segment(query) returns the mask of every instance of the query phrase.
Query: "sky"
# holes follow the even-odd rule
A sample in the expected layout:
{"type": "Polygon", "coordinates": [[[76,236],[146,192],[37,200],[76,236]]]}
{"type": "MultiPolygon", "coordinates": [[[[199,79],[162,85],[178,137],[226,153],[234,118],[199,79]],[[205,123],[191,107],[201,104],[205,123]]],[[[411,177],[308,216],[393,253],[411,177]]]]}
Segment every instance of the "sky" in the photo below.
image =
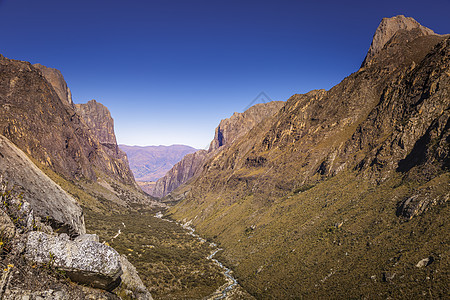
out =
{"type": "Polygon", "coordinates": [[[72,1],[50,0],[0,0],[0,53],[9,58],[23,60],[59,69],[70,87],[75,103],[84,103],[94,98],[108,107],[115,121],[115,130],[119,143],[131,145],[161,145],[184,144],[203,149],[208,146],[221,119],[228,118],[235,112],[242,112],[249,104],[274,100],[284,101],[294,94],[307,92],[314,89],[329,89],[358,69],[370,45],[373,34],[382,18],[401,14],[409,16],[438,33],[450,33],[450,0],[408,1],[310,1],[278,0],[274,1],[232,0],[82,0],[72,1]],[[262,91],[266,95],[254,100],[262,91]]]}

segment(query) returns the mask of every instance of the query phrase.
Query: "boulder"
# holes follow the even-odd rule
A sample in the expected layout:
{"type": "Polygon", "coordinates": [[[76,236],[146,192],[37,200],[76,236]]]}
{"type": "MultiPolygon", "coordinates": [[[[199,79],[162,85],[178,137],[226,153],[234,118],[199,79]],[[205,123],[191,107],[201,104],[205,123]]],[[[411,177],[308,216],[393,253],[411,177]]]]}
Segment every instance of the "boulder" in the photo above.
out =
{"type": "Polygon", "coordinates": [[[96,241],[92,241],[90,237],[86,238],[80,238],[72,242],[66,234],[62,234],[58,236],[46,234],[46,233],[35,231],[29,233],[26,246],[25,255],[27,259],[35,263],[42,264],[47,264],[60,270],[65,271],[71,280],[97,288],[107,290],[111,290],[117,287],[120,283],[120,277],[122,270],[120,260],[120,255],[112,248],[96,241]]]}
{"type": "Polygon", "coordinates": [[[119,293],[134,299],[143,300],[151,300],[153,299],[151,295],[145,286],[140,278],[136,269],[128,260],[124,254],[120,258],[123,273],[121,277],[122,281],[119,293]]]}

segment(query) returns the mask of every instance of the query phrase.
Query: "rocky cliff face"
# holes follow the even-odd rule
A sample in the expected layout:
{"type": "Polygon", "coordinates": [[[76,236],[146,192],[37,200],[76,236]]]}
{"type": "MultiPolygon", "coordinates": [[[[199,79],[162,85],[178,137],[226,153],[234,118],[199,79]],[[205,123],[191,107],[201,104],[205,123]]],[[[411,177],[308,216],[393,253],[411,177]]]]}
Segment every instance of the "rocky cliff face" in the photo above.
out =
{"type": "Polygon", "coordinates": [[[142,202],[148,201],[146,197],[138,188],[128,165],[127,159],[123,152],[119,151],[112,130],[112,120],[107,110],[96,103],[92,103],[89,108],[97,107],[91,111],[87,109],[82,111],[88,120],[81,116],[69,102],[68,89],[59,71],[39,65],[33,66],[27,62],[13,60],[0,56],[0,102],[2,114],[0,114],[0,132],[11,141],[40,164],[49,168],[67,180],[80,184],[84,184],[84,188],[95,194],[122,204],[135,201],[142,202]],[[107,188],[96,187],[97,182],[102,184],[107,188]],[[105,192],[98,192],[101,188],[105,192]]]}
{"type": "Polygon", "coordinates": [[[63,76],[59,70],[53,68],[49,68],[43,65],[39,64],[33,64],[33,66],[41,71],[44,77],[52,86],[60,99],[66,104],[73,106],[73,104],[71,92],[67,85],[67,84],[63,76]]]}
{"type": "Polygon", "coordinates": [[[160,198],[164,197],[179,186],[186,182],[198,172],[201,168],[204,162],[207,157],[208,152],[205,150],[200,150],[190,154],[185,155],[181,161],[177,163],[167,172],[165,176],[158,180],[153,188],[150,192],[150,195],[160,198]]]}
{"type": "Polygon", "coordinates": [[[257,104],[251,107],[242,113],[235,113],[229,118],[222,120],[219,125],[215,130],[215,135],[213,140],[210,145],[209,150],[211,152],[225,145],[230,145],[239,138],[246,134],[255,126],[268,117],[273,115],[283,106],[284,102],[280,101],[271,101],[273,102],[257,104]]]}
{"type": "Polygon", "coordinates": [[[0,165],[2,182],[7,182],[10,187],[15,186],[16,193],[22,193],[22,199],[31,206],[28,209],[33,211],[33,218],[39,218],[53,228],[71,235],[80,235],[86,232],[82,210],[75,200],[58,186],[39,169],[38,169],[24,153],[8,140],[4,137],[0,135],[0,165]]]}
{"type": "Polygon", "coordinates": [[[93,135],[99,142],[102,146],[102,150],[107,154],[103,159],[108,162],[107,167],[109,171],[123,182],[131,185],[136,186],[133,175],[130,169],[126,153],[119,149],[114,130],[114,121],[108,109],[103,105],[94,100],[92,100],[85,104],[75,104],[76,111],[82,118],[93,135]]]}
{"type": "Polygon", "coordinates": [[[103,105],[95,100],[91,100],[85,104],[75,104],[76,110],[78,114],[82,116],[88,127],[100,143],[111,148],[117,148],[117,143],[115,134],[114,129],[114,122],[108,109],[103,105]]]}
{"type": "Polygon", "coordinates": [[[200,171],[206,159],[217,154],[220,148],[231,145],[235,141],[241,137],[245,136],[251,129],[276,113],[282,107],[284,102],[280,101],[274,101],[269,103],[257,104],[251,107],[242,113],[235,113],[230,118],[222,120],[215,131],[215,137],[211,143],[208,151],[200,150],[193,154],[187,155],[169,171],[165,176],[158,180],[152,190],[149,191],[149,194],[155,197],[161,198],[167,195],[178,187],[186,182],[200,171]]]}
{"type": "Polygon", "coordinates": [[[391,18],[383,18],[375,33],[370,47],[362,66],[369,64],[371,59],[380,53],[383,48],[386,44],[393,36],[401,31],[408,31],[415,30],[421,35],[436,35],[432,30],[421,25],[417,21],[410,17],[404,17],[403,15],[399,15],[391,18]]]}
{"type": "MultiPolygon", "coordinates": [[[[408,287],[408,297],[415,297],[421,293],[414,279],[421,275],[406,267],[434,253],[440,257],[448,255],[448,251],[441,248],[441,234],[446,230],[439,227],[449,209],[446,203],[450,196],[449,181],[450,37],[435,35],[410,19],[400,16],[382,21],[362,68],[328,91],[320,90],[292,96],[274,116],[253,127],[246,136],[238,139],[207,161],[199,174],[189,184],[190,192],[183,201],[169,211],[178,220],[192,220],[197,230],[211,238],[215,237],[225,248],[225,257],[239,277],[242,284],[260,298],[310,297],[317,298],[329,297],[332,289],[334,297],[366,297],[376,290],[387,296],[399,285],[408,287]],[[399,255],[399,244],[405,252],[428,248],[409,256],[399,255]],[[401,217],[412,218],[406,225],[401,217]],[[414,242],[410,238],[410,232],[414,232],[414,242]],[[395,256],[398,263],[391,264],[395,256]]],[[[438,277],[432,293],[444,294],[445,279],[438,277]]],[[[447,262],[430,267],[429,272],[441,272],[447,262]]]]}

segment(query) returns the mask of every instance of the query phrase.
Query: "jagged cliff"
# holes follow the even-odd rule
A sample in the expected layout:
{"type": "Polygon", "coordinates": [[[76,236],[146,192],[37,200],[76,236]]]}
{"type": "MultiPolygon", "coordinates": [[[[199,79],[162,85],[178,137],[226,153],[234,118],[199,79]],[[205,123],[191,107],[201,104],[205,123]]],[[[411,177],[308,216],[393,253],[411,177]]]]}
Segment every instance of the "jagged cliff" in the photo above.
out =
{"type": "Polygon", "coordinates": [[[270,102],[257,104],[249,108],[243,113],[235,113],[229,118],[222,120],[219,125],[215,130],[215,136],[209,147],[209,152],[213,151],[225,145],[230,145],[235,141],[249,132],[253,127],[257,125],[265,119],[273,115],[283,106],[284,102],[280,101],[274,101],[270,102]]]}
{"type": "Polygon", "coordinates": [[[200,173],[188,185],[190,191],[182,202],[169,210],[172,218],[192,222],[201,233],[220,242],[225,249],[223,257],[236,273],[240,282],[256,297],[271,299],[278,298],[370,297],[375,290],[380,297],[397,297],[396,291],[401,286],[404,298],[417,297],[426,286],[436,298],[445,295],[446,278],[439,273],[448,271],[448,250],[441,245],[450,242],[444,232],[449,230],[445,220],[448,213],[449,185],[450,37],[437,35],[408,17],[399,16],[382,20],[363,66],[329,91],[319,90],[292,96],[274,116],[252,128],[246,136],[238,139],[215,156],[207,161],[200,173]],[[420,281],[426,274],[433,274],[433,286],[420,281]],[[424,259],[435,262],[424,270],[420,262],[424,259]]]}
{"type": "Polygon", "coordinates": [[[126,154],[121,150],[119,149],[114,130],[114,121],[108,109],[103,105],[94,100],[92,100],[85,104],[75,104],[76,111],[82,118],[93,135],[99,142],[102,146],[102,150],[106,153],[108,157],[104,157],[104,160],[108,161],[108,167],[109,171],[118,177],[123,182],[130,185],[136,186],[135,180],[130,168],[126,154]]]}
{"type": "Polygon", "coordinates": [[[186,182],[200,171],[205,161],[209,158],[215,155],[225,147],[231,145],[233,142],[247,134],[251,129],[276,113],[283,105],[283,101],[274,101],[266,103],[258,104],[251,107],[242,113],[235,113],[229,118],[222,120],[219,125],[215,130],[215,137],[211,143],[208,151],[200,150],[193,154],[187,155],[178,163],[163,177],[158,180],[153,188],[149,193],[155,197],[161,198],[167,195],[186,182]]]}
{"type": "Polygon", "coordinates": [[[157,181],[155,185],[150,192],[150,196],[151,195],[155,197],[161,198],[165,196],[182,184],[186,182],[197,173],[197,172],[201,167],[207,156],[208,152],[205,150],[199,150],[194,153],[189,154],[185,155],[181,161],[177,163],[161,178],[157,181]]]}
{"type": "Polygon", "coordinates": [[[40,64],[33,64],[34,67],[40,70],[45,78],[52,86],[60,99],[66,104],[73,106],[73,104],[71,92],[67,85],[67,84],[63,76],[59,70],[52,68],[50,68],[40,64]]]}
{"type": "MultiPolygon", "coordinates": [[[[0,133],[10,140],[42,166],[54,171],[64,179],[79,185],[90,193],[123,205],[129,202],[145,202],[149,200],[137,186],[128,165],[126,155],[118,149],[112,129],[112,120],[106,108],[102,107],[97,110],[77,112],[70,99],[70,94],[64,79],[59,71],[39,65],[34,66],[29,63],[10,59],[0,56],[0,103],[2,111],[0,115],[0,133]],[[102,126],[107,128],[106,133],[102,135],[102,126]],[[91,111],[97,118],[89,114],[91,111]]],[[[101,107],[98,103],[89,107],[101,107]]]]}

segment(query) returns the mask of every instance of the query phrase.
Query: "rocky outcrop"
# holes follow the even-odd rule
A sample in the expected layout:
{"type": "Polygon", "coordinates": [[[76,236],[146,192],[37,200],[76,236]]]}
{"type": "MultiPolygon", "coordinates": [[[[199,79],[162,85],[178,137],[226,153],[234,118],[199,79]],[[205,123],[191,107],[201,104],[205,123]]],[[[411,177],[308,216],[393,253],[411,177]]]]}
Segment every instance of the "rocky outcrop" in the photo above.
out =
{"type": "Polygon", "coordinates": [[[119,295],[123,293],[125,297],[140,300],[151,300],[153,299],[151,295],[146,288],[138,274],[136,269],[128,260],[125,255],[121,255],[120,260],[123,272],[121,279],[121,289],[118,293],[119,295]]]}
{"type": "Polygon", "coordinates": [[[69,195],[57,185],[38,168],[33,163],[23,152],[3,136],[0,136],[0,168],[3,178],[11,186],[15,186],[16,192],[22,194],[23,199],[31,206],[34,216],[46,221],[61,232],[65,232],[74,236],[85,233],[85,227],[83,213],[81,207],[77,204],[76,200],[69,195]]]}
{"type": "Polygon", "coordinates": [[[101,144],[104,153],[102,161],[107,162],[108,174],[113,174],[123,182],[127,184],[132,185],[137,188],[133,175],[130,169],[126,153],[119,149],[114,130],[114,121],[108,109],[103,105],[94,100],[92,100],[85,104],[75,104],[75,108],[77,112],[82,118],[93,135],[101,144]]]}
{"type": "Polygon", "coordinates": [[[126,152],[130,164],[130,168],[135,176],[136,181],[145,182],[156,181],[163,176],[178,162],[186,155],[197,151],[197,149],[184,145],[158,146],[144,146],[146,147],[137,146],[119,145],[120,149],[126,152]]]}
{"type": "Polygon", "coordinates": [[[421,25],[417,21],[410,17],[406,17],[402,15],[400,15],[390,18],[383,18],[377,29],[374,34],[372,42],[368,52],[362,66],[365,66],[370,63],[371,59],[381,52],[383,48],[393,36],[401,31],[408,31],[415,30],[418,34],[423,36],[430,35],[436,35],[432,30],[421,25]]]}
{"type": "Polygon", "coordinates": [[[186,182],[198,172],[202,166],[207,156],[208,152],[205,150],[200,150],[198,151],[184,156],[182,160],[174,165],[171,170],[167,172],[165,176],[158,180],[150,193],[154,197],[162,198],[177,188],[177,187],[186,182]]]}
{"type": "Polygon", "coordinates": [[[75,104],[76,110],[78,114],[82,116],[88,127],[101,144],[106,145],[111,145],[111,147],[117,147],[117,143],[115,134],[114,129],[114,122],[108,109],[103,105],[95,100],[91,100],[85,104],[75,104]]]}
{"type": "Polygon", "coordinates": [[[100,124],[90,123],[95,128],[90,128],[82,116],[76,111],[74,106],[68,104],[61,100],[55,88],[43,74],[41,70],[27,62],[8,59],[0,55],[0,132],[33,159],[39,167],[53,171],[66,180],[81,186],[92,195],[123,205],[132,202],[149,203],[149,199],[138,187],[129,168],[126,156],[123,152],[119,151],[112,130],[106,131],[111,136],[102,136],[100,128],[105,124],[111,124],[108,128],[112,128],[112,119],[106,109],[101,109],[99,104],[93,102],[98,116],[102,115],[106,120],[99,120],[100,124]],[[101,143],[99,138],[106,142],[101,143]]]}
{"type": "Polygon", "coordinates": [[[71,92],[67,85],[66,81],[65,81],[63,76],[59,70],[52,68],[47,67],[38,63],[39,64],[33,64],[34,67],[39,69],[42,73],[46,80],[50,83],[61,100],[66,104],[73,106],[73,104],[71,92]]]}
{"type": "Polygon", "coordinates": [[[246,135],[251,129],[272,116],[283,106],[284,102],[280,101],[272,101],[272,102],[257,104],[251,107],[242,113],[234,113],[230,118],[222,120],[219,125],[215,130],[215,137],[211,143],[208,151],[200,150],[192,154],[187,155],[178,163],[163,177],[158,180],[152,190],[148,193],[155,197],[161,198],[167,195],[173,191],[178,187],[185,183],[200,171],[207,158],[216,155],[223,147],[228,146],[238,139],[246,135]]]}
{"type": "Polygon", "coordinates": [[[50,265],[65,272],[73,281],[89,285],[93,287],[109,290],[116,288],[120,283],[119,279],[122,272],[120,260],[120,256],[113,248],[89,239],[82,239],[71,241],[67,235],[63,234],[56,236],[50,235],[42,232],[34,231],[29,233],[26,245],[25,255],[27,259],[34,263],[50,265]]]}
{"type": "Polygon", "coordinates": [[[257,104],[249,108],[244,113],[238,113],[236,112],[229,118],[221,120],[220,124],[215,130],[215,136],[209,147],[209,152],[213,151],[225,145],[230,145],[239,138],[246,134],[255,126],[265,119],[275,114],[285,103],[281,101],[273,101],[271,102],[257,104]]]}

